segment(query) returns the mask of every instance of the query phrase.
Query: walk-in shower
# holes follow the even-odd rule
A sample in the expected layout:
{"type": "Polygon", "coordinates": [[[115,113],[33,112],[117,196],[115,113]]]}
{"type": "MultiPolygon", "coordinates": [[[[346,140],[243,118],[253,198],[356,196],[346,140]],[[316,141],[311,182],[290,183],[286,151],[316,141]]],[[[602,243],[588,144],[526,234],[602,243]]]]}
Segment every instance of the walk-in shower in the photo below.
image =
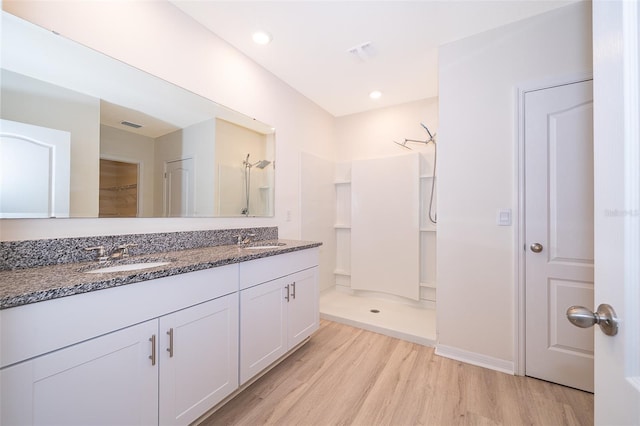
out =
{"type": "Polygon", "coordinates": [[[255,167],[262,170],[266,167],[272,163],[268,160],[260,160],[254,163],[249,162],[250,156],[249,152],[243,162],[244,172],[244,179],[245,201],[245,205],[241,213],[247,216],[250,214],[251,183],[251,169],[255,167]]]}

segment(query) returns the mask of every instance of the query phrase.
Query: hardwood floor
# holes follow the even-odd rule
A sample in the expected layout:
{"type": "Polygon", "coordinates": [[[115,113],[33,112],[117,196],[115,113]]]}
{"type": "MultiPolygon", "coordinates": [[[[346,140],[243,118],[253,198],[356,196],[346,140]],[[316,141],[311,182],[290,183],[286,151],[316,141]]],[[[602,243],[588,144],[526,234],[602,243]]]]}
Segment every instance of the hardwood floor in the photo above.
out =
{"type": "Polygon", "coordinates": [[[322,319],[320,329],[308,343],[205,420],[202,425],[417,425],[593,425],[593,395],[573,389],[530,378],[514,376],[436,356],[431,348],[322,319]]]}

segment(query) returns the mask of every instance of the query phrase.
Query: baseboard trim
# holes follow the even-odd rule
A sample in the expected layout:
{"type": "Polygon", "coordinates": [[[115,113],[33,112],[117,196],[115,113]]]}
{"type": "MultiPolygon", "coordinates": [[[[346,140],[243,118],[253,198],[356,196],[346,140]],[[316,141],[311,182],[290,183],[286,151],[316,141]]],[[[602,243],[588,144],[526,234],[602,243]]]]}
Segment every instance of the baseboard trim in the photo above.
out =
{"type": "Polygon", "coordinates": [[[514,362],[496,358],[472,352],[466,351],[458,348],[437,344],[435,350],[435,354],[444,357],[489,369],[512,375],[515,375],[515,367],[514,362]]]}

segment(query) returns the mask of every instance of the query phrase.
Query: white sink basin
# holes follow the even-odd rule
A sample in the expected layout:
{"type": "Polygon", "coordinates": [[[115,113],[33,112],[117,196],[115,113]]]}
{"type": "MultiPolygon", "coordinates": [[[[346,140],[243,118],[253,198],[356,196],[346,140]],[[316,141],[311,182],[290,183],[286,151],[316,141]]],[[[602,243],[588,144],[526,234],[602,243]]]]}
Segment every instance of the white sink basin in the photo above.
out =
{"type": "Polygon", "coordinates": [[[277,244],[255,245],[253,246],[243,247],[246,249],[251,250],[270,249],[278,248],[283,246],[287,244],[283,243],[279,243],[277,244]]]}
{"type": "Polygon", "coordinates": [[[156,262],[146,262],[126,264],[111,266],[85,271],[85,273],[107,273],[116,272],[131,271],[152,268],[167,265],[172,262],[168,262],[158,261],[156,262]]]}

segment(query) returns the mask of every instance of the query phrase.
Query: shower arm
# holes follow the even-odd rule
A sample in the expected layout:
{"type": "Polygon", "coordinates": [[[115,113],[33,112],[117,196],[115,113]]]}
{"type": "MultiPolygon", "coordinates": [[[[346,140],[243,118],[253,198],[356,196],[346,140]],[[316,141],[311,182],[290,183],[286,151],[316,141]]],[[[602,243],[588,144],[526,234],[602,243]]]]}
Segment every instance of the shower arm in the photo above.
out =
{"type": "Polygon", "coordinates": [[[430,137],[426,140],[421,140],[411,139],[405,138],[403,143],[398,142],[394,140],[393,142],[407,149],[412,150],[411,146],[407,146],[407,142],[422,143],[426,145],[430,143],[434,143],[435,145],[436,141],[435,139],[436,133],[432,134],[426,125],[420,122],[420,126],[426,131],[429,136],[430,137]]]}

